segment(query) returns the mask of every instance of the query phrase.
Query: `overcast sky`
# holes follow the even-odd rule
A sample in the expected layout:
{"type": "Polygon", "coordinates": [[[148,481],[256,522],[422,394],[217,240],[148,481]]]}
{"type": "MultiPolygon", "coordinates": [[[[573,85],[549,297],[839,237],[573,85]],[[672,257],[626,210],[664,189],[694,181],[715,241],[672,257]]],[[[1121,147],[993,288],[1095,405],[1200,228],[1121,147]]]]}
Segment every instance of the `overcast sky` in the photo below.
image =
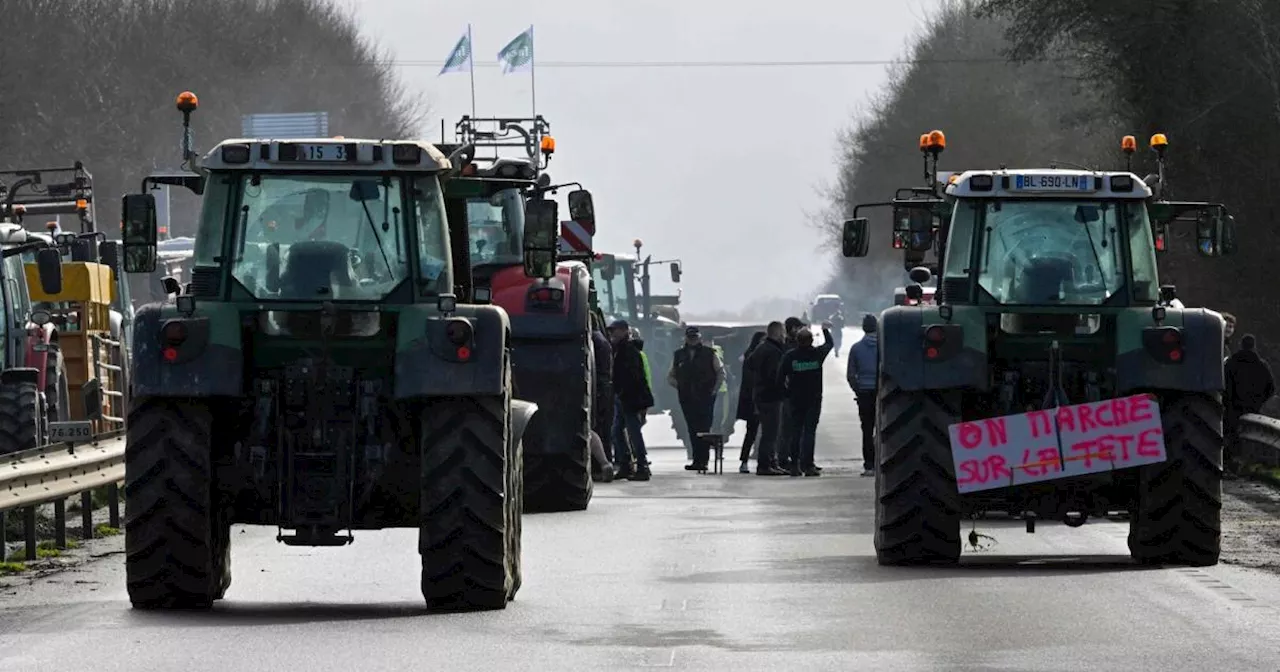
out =
{"type": "Polygon", "coordinates": [[[485,0],[481,2],[446,2],[422,0],[338,0],[354,10],[364,30],[392,52],[404,83],[427,96],[432,114],[423,132],[438,141],[442,118],[450,128],[471,106],[469,77],[465,73],[437,76],[441,64],[470,22],[474,38],[478,116],[527,116],[531,111],[531,77],[527,72],[505,75],[496,67],[498,50],[533,24],[537,110],[550,122],[558,147],[548,171],[556,181],[580,181],[594,193],[598,226],[596,251],[632,253],[631,240],[639,237],[655,259],[678,257],[684,261],[683,305],[692,311],[738,307],[760,296],[807,298],[829,272],[832,255],[805,217],[827,205],[820,192],[834,179],[838,135],[886,80],[884,65],[733,67],[565,67],[567,63],[659,61],[882,61],[901,57],[908,40],[942,0],[641,0],[485,0]]]}

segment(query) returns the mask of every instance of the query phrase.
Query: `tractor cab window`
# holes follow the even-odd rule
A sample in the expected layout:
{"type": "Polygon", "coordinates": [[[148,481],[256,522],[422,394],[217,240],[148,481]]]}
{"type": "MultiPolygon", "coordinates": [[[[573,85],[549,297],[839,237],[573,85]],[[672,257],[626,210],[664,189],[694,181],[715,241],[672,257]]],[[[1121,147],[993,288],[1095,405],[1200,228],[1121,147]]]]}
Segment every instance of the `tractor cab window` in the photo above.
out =
{"type": "Polygon", "coordinates": [[[616,274],[609,280],[604,279],[602,265],[593,265],[592,273],[598,296],[601,310],[604,314],[607,322],[621,319],[633,322],[638,319],[632,283],[634,276],[627,262],[618,262],[616,274]]]}
{"type": "Polygon", "coordinates": [[[418,273],[425,283],[435,283],[445,269],[443,207],[436,178],[418,180],[414,185],[413,207],[407,210],[402,177],[387,175],[341,175],[260,173],[240,175],[237,183],[238,207],[231,215],[236,231],[232,275],[258,298],[280,300],[379,300],[414,274],[408,226],[418,226],[420,267],[418,273]]]}
{"type": "Polygon", "coordinates": [[[520,190],[513,188],[500,190],[488,197],[476,197],[467,199],[467,219],[471,244],[470,257],[473,266],[485,264],[519,264],[522,259],[522,239],[524,224],[524,200],[520,190]]]}
{"type": "MultiPolygon", "coordinates": [[[[1043,199],[985,201],[978,205],[983,237],[978,253],[979,285],[1002,303],[1032,305],[1100,305],[1119,292],[1126,292],[1124,237],[1134,235],[1123,228],[1133,226],[1134,212],[1140,205],[1114,201],[1089,201],[1043,199]]],[[[1143,277],[1154,277],[1153,265],[1150,274],[1143,270],[1143,277]]],[[[1139,226],[1144,232],[1150,226],[1139,226]]]]}

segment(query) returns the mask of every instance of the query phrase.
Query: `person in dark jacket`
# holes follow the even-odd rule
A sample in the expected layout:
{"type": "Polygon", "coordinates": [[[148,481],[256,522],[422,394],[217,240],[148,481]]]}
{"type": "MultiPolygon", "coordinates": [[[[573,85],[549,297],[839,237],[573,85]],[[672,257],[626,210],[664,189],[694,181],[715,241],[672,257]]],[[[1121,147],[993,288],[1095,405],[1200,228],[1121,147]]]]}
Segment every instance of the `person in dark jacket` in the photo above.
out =
{"type": "Polygon", "coordinates": [[[595,460],[595,470],[603,482],[610,482],[616,474],[611,460],[612,452],[612,431],[615,412],[614,406],[613,375],[613,360],[612,347],[608,338],[601,329],[597,328],[592,330],[593,364],[595,375],[595,389],[592,412],[592,428],[600,443],[600,454],[593,453],[595,460]]]}
{"type": "Polygon", "coordinates": [[[809,477],[819,476],[820,472],[815,468],[814,457],[816,434],[821,408],[823,388],[823,362],[834,347],[829,323],[823,323],[824,341],[821,346],[813,347],[813,333],[806,329],[797,332],[797,347],[785,353],[779,365],[778,380],[786,391],[786,397],[790,407],[792,436],[788,438],[791,457],[790,476],[797,477],[802,474],[809,477]]]}
{"type": "Polygon", "coordinates": [[[736,418],[747,423],[740,455],[740,473],[750,474],[749,460],[753,445],[758,437],[759,427],[759,418],[752,395],[752,390],[754,383],[754,374],[750,365],[750,356],[767,334],[763,331],[758,331],[753,334],[752,339],[747,349],[742,356],[739,375],[740,385],[738,393],[736,418]]]}
{"type": "Polygon", "coordinates": [[[1241,349],[1232,355],[1225,364],[1224,423],[1225,446],[1227,450],[1226,461],[1234,472],[1238,463],[1237,444],[1240,419],[1244,414],[1258,413],[1276,391],[1273,375],[1268,362],[1256,353],[1256,338],[1251,334],[1247,334],[1241,338],[1241,349]]]}
{"type": "Polygon", "coordinates": [[[1221,314],[1224,320],[1224,349],[1229,358],[1232,351],[1232,339],[1237,323],[1237,319],[1232,313],[1223,312],[1221,314]]]}
{"type": "Polygon", "coordinates": [[[766,337],[750,354],[748,363],[753,374],[751,392],[760,423],[756,474],[760,476],[784,475],[788,472],[780,468],[779,454],[784,446],[780,441],[781,416],[785,390],[778,384],[778,366],[784,353],[785,332],[783,323],[774,320],[767,326],[766,337]]]}
{"type": "Polygon", "coordinates": [[[648,481],[651,476],[647,452],[642,433],[643,420],[648,408],[654,405],[653,397],[646,377],[644,361],[640,351],[632,340],[630,326],[626,321],[616,320],[610,327],[610,338],[614,347],[613,382],[615,393],[616,412],[613,443],[615,469],[618,477],[639,481],[648,481]]]}
{"type": "MultiPolygon", "coordinates": [[[[784,396],[780,412],[781,422],[779,432],[780,447],[777,452],[779,463],[779,468],[788,472],[792,470],[790,445],[792,444],[796,431],[792,424],[793,415],[790,409],[790,402],[784,396]]],[[[806,326],[806,322],[800,318],[792,316],[787,318],[784,323],[785,331],[785,339],[783,345],[784,353],[797,348],[797,333],[806,326]]]]}
{"type": "Polygon", "coordinates": [[[692,464],[686,465],[686,470],[706,470],[710,457],[710,446],[699,434],[709,432],[714,418],[714,406],[717,392],[726,378],[720,359],[712,348],[702,343],[700,329],[690,325],[686,330],[685,345],[674,353],[672,365],[667,377],[668,383],[676,388],[681,409],[686,421],[687,432],[693,448],[692,464]]]}
{"type": "Polygon", "coordinates": [[[876,416],[876,404],[878,385],[878,322],[874,315],[868,314],[863,318],[862,329],[865,336],[851,347],[848,359],[847,381],[855,394],[862,433],[862,449],[864,464],[863,476],[874,476],[875,458],[874,443],[876,416]]]}

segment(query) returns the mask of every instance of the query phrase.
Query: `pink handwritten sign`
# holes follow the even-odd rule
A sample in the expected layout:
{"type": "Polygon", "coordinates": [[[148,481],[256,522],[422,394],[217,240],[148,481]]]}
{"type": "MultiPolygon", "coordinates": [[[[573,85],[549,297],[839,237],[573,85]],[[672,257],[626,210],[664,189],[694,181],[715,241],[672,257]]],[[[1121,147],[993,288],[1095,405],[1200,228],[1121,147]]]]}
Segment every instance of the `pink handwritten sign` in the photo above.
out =
{"type": "Polygon", "coordinates": [[[949,427],[950,440],[959,492],[964,493],[1069,477],[1162,462],[1167,459],[1159,407],[1154,397],[1146,394],[954,424],[949,427]]]}

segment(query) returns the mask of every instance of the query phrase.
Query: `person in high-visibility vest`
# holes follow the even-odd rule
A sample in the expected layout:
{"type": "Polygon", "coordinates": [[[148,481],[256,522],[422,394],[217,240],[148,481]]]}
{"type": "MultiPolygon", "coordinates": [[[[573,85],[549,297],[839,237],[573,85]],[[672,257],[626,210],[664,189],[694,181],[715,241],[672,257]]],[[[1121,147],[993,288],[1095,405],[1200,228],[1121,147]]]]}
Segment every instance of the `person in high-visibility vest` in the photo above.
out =
{"type": "Polygon", "coordinates": [[[717,434],[728,434],[727,429],[724,424],[729,415],[728,384],[728,369],[724,363],[724,352],[722,347],[713,341],[711,346],[725,374],[717,391],[712,428],[717,434]]]}
{"type": "Polygon", "coordinates": [[[646,382],[652,395],[653,390],[651,372],[649,361],[647,355],[644,350],[644,341],[639,336],[638,330],[632,328],[632,340],[640,352],[641,359],[643,364],[646,382]]]}

